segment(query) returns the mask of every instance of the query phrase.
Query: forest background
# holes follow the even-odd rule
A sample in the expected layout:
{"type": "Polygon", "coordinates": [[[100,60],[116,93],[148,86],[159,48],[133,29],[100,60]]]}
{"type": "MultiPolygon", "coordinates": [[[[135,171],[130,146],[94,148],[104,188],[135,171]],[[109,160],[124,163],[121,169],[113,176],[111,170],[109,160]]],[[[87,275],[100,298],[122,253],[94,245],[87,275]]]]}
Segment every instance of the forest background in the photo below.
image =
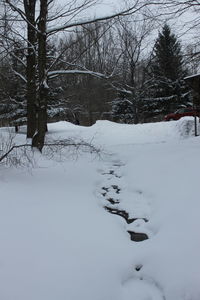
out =
{"type": "Polygon", "coordinates": [[[1,126],[13,125],[17,126],[28,122],[27,137],[33,138],[33,145],[42,150],[47,122],[64,120],[83,125],[92,125],[97,119],[106,119],[118,122],[129,123],[150,122],[163,120],[164,115],[181,107],[191,106],[193,101],[190,87],[186,85],[184,78],[199,71],[199,42],[197,33],[199,24],[199,13],[200,3],[196,1],[140,1],[123,2],[124,6],[117,11],[106,14],[104,9],[103,16],[98,9],[92,17],[91,12],[98,3],[94,0],[70,1],[64,5],[51,0],[5,0],[1,2],[0,13],[0,120],[1,126]],[[180,19],[183,25],[180,30],[180,19]]]}

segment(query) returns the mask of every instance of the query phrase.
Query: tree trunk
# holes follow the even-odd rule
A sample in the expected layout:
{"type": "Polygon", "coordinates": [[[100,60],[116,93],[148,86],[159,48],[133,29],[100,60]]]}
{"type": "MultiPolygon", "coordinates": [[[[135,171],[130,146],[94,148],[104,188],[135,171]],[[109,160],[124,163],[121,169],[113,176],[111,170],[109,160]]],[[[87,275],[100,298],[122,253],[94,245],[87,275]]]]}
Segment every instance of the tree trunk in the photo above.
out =
{"type": "Polygon", "coordinates": [[[49,88],[48,89],[47,78],[46,67],[47,61],[46,52],[47,54],[46,45],[46,29],[47,15],[48,1],[46,0],[41,0],[40,3],[40,13],[38,27],[39,32],[38,33],[38,69],[39,83],[38,106],[38,125],[37,132],[34,136],[32,142],[32,146],[38,148],[41,152],[44,145],[45,136],[47,125],[47,103],[49,88]]]}
{"type": "Polygon", "coordinates": [[[26,15],[28,21],[27,26],[27,37],[28,41],[27,62],[26,72],[27,78],[27,96],[26,94],[27,100],[27,138],[32,138],[36,130],[36,48],[35,50],[36,42],[36,30],[34,29],[36,25],[35,18],[35,10],[36,0],[29,0],[31,1],[24,0],[24,7],[26,15]]]}
{"type": "Polygon", "coordinates": [[[138,124],[139,122],[138,110],[137,103],[135,103],[134,106],[134,124],[138,124]]]}

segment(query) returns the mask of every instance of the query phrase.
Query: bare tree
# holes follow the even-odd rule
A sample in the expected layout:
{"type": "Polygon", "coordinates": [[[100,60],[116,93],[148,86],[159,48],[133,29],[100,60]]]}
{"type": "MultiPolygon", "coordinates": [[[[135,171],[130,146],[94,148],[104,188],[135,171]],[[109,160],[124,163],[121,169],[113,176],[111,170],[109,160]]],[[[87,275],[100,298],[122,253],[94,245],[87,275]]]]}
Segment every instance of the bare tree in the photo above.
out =
{"type": "MultiPolygon", "coordinates": [[[[53,66],[58,69],[64,69],[66,66],[66,71],[72,72],[72,68],[81,70],[85,72],[85,76],[79,75],[74,76],[74,75],[62,77],[63,83],[63,87],[67,86],[66,95],[75,94],[78,103],[84,105],[85,112],[87,116],[89,124],[92,125],[96,117],[100,118],[103,117],[103,113],[109,109],[107,104],[114,92],[108,89],[108,82],[113,76],[119,54],[119,45],[116,36],[116,32],[113,26],[113,22],[107,22],[103,24],[101,23],[90,24],[80,29],[71,37],[71,41],[67,39],[66,41],[63,40],[61,47],[68,49],[60,59],[60,66],[53,66]],[[93,70],[93,74],[90,70],[93,70]]],[[[73,96],[73,101],[75,100],[73,96]]]]}
{"type": "Polygon", "coordinates": [[[24,5],[24,9],[27,20],[27,56],[26,54],[27,61],[26,68],[27,90],[27,137],[31,139],[36,131],[37,126],[36,121],[36,44],[37,40],[36,37],[36,22],[35,17],[36,19],[35,12],[36,4],[36,0],[30,0],[32,1],[25,0],[23,1],[24,5]]]}
{"type": "Polygon", "coordinates": [[[32,145],[37,148],[41,151],[43,147],[44,143],[45,134],[47,126],[47,111],[48,91],[49,89],[47,81],[47,43],[46,41],[47,37],[46,33],[47,27],[48,3],[48,0],[41,0],[40,3],[40,13],[38,19],[38,34],[37,32],[38,38],[38,77],[39,81],[38,92],[38,126],[36,134],[33,137],[32,145]]]}
{"type": "Polygon", "coordinates": [[[127,104],[133,106],[129,110],[133,111],[134,124],[138,123],[139,119],[139,115],[138,108],[139,110],[140,99],[142,96],[145,78],[145,68],[144,57],[148,57],[147,43],[148,43],[147,39],[149,36],[153,27],[153,22],[145,19],[141,22],[137,23],[135,19],[129,17],[119,21],[117,28],[119,43],[121,51],[121,55],[118,66],[118,72],[120,75],[117,80],[113,82],[113,87],[117,89],[119,94],[117,101],[121,106],[120,97],[123,103],[123,98],[127,104]]]}
{"type": "Polygon", "coordinates": [[[47,110],[48,88],[48,77],[60,74],[71,74],[69,73],[88,74],[100,77],[105,77],[102,74],[83,69],[70,72],[69,70],[55,71],[47,73],[47,44],[48,38],[54,34],[81,26],[97,22],[109,20],[131,14],[137,12],[146,6],[146,3],[142,3],[138,0],[134,1],[134,4],[126,9],[117,13],[101,17],[84,19],[82,18],[76,19],[81,13],[97,2],[94,0],[84,0],[79,4],[75,1],[71,1],[62,9],[57,8],[52,14],[51,9],[53,4],[53,0],[42,0],[38,1],[39,5],[39,15],[37,19],[35,19],[36,11],[36,0],[23,0],[24,7],[22,6],[21,1],[5,0],[5,2],[14,12],[20,22],[23,21],[27,23],[27,33],[24,38],[27,42],[28,49],[27,60],[27,93],[28,103],[27,107],[28,111],[27,118],[28,116],[28,137],[33,137],[33,146],[41,150],[43,149],[45,135],[47,118],[46,119],[47,110]],[[38,81],[37,105],[37,115],[35,110],[36,98],[36,81],[38,81]],[[38,114],[37,129],[36,128],[36,117],[38,114]],[[55,23],[59,23],[59,25],[55,25],[55,23]]]}

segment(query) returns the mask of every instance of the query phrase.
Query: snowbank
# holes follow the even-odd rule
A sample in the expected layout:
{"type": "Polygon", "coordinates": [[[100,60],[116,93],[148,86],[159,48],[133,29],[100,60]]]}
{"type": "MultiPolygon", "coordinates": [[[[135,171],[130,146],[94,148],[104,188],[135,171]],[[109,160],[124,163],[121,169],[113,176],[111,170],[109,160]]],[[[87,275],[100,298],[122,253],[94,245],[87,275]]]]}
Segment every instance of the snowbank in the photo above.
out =
{"type": "MultiPolygon", "coordinates": [[[[199,173],[200,164],[199,155],[200,138],[193,138],[193,118],[184,118],[177,122],[164,122],[148,124],[126,125],[105,121],[99,121],[91,127],[83,127],[64,122],[50,124],[47,139],[77,137],[104,147],[104,153],[100,160],[85,152],[77,160],[68,159],[60,163],[50,160],[36,153],[37,166],[30,173],[25,169],[6,168],[1,164],[0,169],[0,299],[5,300],[67,300],[78,300],[82,299],[93,300],[148,300],[200,300],[199,280],[200,276],[200,237],[198,233],[200,204],[198,199],[199,173]],[[105,211],[104,206],[127,212],[130,220],[135,220],[128,224],[124,218],[105,211]],[[145,233],[149,239],[138,242],[131,241],[129,232],[145,233]]],[[[18,134],[15,139],[19,143],[24,142],[25,134],[18,134]]],[[[0,129],[3,135],[7,134],[5,129],[0,129]]]]}

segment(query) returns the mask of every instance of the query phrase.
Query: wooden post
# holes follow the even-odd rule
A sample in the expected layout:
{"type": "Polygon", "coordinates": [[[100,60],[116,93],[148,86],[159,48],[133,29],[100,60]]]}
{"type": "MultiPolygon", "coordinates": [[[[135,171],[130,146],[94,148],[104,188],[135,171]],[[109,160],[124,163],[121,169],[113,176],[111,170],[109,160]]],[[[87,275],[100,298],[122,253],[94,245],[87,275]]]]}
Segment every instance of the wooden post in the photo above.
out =
{"type": "Polygon", "coordinates": [[[198,136],[197,125],[197,117],[195,114],[194,121],[194,126],[195,132],[195,136],[198,136]]]}

